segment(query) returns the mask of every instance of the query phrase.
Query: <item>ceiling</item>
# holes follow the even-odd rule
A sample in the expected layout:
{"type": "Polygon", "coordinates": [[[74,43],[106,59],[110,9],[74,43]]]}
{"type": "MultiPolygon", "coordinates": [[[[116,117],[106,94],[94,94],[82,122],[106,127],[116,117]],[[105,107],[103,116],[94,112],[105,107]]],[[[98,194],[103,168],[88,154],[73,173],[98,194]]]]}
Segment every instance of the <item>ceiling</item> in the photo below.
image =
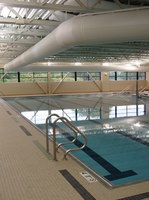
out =
{"type": "MultiPolygon", "coordinates": [[[[12,60],[32,46],[38,42],[53,30],[60,24],[66,20],[71,18],[74,16],[84,13],[101,12],[109,10],[114,10],[134,7],[149,6],[149,0],[1,0],[0,3],[0,65],[2,68],[4,64],[12,60]]],[[[129,42],[125,43],[114,44],[82,46],[77,46],[55,55],[47,57],[44,61],[73,62],[80,62],[84,61],[95,62],[114,62],[138,60],[144,61],[148,61],[149,53],[149,42],[129,42]]]]}

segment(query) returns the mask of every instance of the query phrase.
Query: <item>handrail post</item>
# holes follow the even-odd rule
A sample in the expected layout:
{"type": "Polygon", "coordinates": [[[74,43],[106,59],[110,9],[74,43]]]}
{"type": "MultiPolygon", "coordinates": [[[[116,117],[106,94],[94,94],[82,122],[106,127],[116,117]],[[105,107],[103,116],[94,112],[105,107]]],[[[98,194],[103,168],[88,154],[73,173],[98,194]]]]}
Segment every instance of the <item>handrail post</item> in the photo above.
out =
{"type": "Polygon", "coordinates": [[[56,124],[54,122],[53,129],[53,160],[57,161],[56,154],[56,130],[55,132],[56,128],[56,124]]]}
{"type": "Polygon", "coordinates": [[[49,152],[49,144],[48,131],[48,125],[49,119],[53,116],[59,117],[60,116],[56,114],[53,114],[49,115],[46,119],[46,149],[48,154],[49,152]]]}
{"type": "Polygon", "coordinates": [[[86,135],[71,123],[68,119],[64,117],[60,117],[60,116],[56,114],[53,114],[49,115],[46,119],[46,143],[47,153],[49,153],[49,147],[48,128],[48,124],[49,120],[52,116],[56,116],[58,118],[54,121],[53,126],[53,160],[57,161],[56,154],[57,149],[62,145],[64,145],[68,144],[73,143],[76,141],[77,137],[77,133],[79,133],[83,136],[85,141],[84,140],[84,145],[83,145],[79,148],[70,149],[66,151],[64,155],[64,159],[66,159],[67,154],[70,152],[83,149],[86,145],[87,144],[87,140],[86,135]],[[75,134],[75,138],[70,142],[66,142],[62,143],[59,144],[57,148],[56,145],[56,125],[57,121],[58,121],[60,120],[72,130],[73,130],[74,134],[75,134]]]}
{"type": "Polygon", "coordinates": [[[46,148],[48,154],[49,152],[49,144],[48,131],[48,126],[49,116],[46,120],[46,148]]]}

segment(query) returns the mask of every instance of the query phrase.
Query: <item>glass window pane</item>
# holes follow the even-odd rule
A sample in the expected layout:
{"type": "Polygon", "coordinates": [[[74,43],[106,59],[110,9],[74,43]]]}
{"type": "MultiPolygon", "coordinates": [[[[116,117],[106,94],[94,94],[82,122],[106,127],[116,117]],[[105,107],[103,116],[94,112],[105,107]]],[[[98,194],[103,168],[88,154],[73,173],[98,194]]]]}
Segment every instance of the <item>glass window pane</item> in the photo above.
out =
{"type": "Polygon", "coordinates": [[[36,80],[38,82],[47,82],[48,80],[48,73],[46,72],[33,72],[33,80],[36,80]]]}
{"type": "Polygon", "coordinates": [[[118,75],[117,80],[126,80],[126,77],[124,76],[119,76],[118,75]]]}
{"type": "Polygon", "coordinates": [[[89,76],[89,80],[92,80],[92,78],[96,80],[101,80],[101,73],[99,72],[90,72],[88,73],[92,76],[89,76]]]}
{"type": "Polygon", "coordinates": [[[4,74],[4,69],[2,68],[0,68],[0,83],[3,83],[4,81],[5,80],[1,79],[4,74]]]}
{"type": "Polygon", "coordinates": [[[89,80],[89,74],[88,76],[87,72],[77,72],[77,81],[85,81],[89,80]]]}
{"type": "Polygon", "coordinates": [[[126,77],[126,73],[128,72],[117,72],[117,76],[121,76],[126,77]]]}
{"type": "Polygon", "coordinates": [[[110,71],[109,76],[115,76],[115,72],[111,72],[110,71]]]}
{"type": "Polygon", "coordinates": [[[66,78],[64,79],[65,82],[67,82],[67,81],[75,81],[75,73],[74,72],[69,72],[69,74],[67,75],[68,72],[63,72],[63,77],[65,77],[66,76],[66,78]],[[67,75],[67,76],[66,75],[67,75]]]}
{"type": "Polygon", "coordinates": [[[50,81],[53,82],[60,82],[61,81],[63,77],[63,73],[61,72],[51,72],[50,75],[50,81]]]}
{"type": "Polygon", "coordinates": [[[33,82],[33,72],[21,72],[20,74],[20,78],[21,82],[33,82]]]}
{"type": "Polygon", "coordinates": [[[14,83],[18,82],[18,73],[16,72],[10,72],[8,73],[7,73],[5,77],[3,79],[5,83],[14,83]]]}
{"type": "Polygon", "coordinates": [[[144,72],[140,72],[138,73],[139,79],[140,80],[146,80],[146,73],[144,72]]]}

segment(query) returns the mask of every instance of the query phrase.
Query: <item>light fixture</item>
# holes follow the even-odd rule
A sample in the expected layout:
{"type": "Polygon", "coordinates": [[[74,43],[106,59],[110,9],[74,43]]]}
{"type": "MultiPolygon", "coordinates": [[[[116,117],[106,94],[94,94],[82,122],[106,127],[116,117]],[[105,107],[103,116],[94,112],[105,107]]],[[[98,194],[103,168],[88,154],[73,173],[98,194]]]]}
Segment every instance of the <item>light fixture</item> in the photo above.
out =
{"type": "Polygon", "coordinates": [[[135,65],[139,68],[140,66],[140,62],[139,61],[135,61],[135,65]]]}
{"type": "Polygon", "coordinates": [[[110,63],[106,62],[102,63],[103,66],[109,66],[110,63]]]}
{"type": "Polygon", "coordinates": [[[53,63],[49,61],[48,64],[48,66],[51,66],[53,63]]]}
{"type": "Polygon", "coordinates": [[[75,66],[80,66],[81,64],[81,62],[75,62],[75,66]]]}

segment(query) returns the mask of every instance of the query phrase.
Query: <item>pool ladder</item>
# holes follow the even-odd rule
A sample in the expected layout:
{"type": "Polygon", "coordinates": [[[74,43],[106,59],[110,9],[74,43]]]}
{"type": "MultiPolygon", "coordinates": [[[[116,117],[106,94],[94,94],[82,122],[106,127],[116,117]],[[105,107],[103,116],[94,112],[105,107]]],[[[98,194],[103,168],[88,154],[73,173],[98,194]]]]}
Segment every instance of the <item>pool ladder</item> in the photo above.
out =
{"type": "Polygon", "coordinates": [[[67,118],[63,117],[58,116],[60,115],[54,114],[49,115],[46,119],[46,149],[48,154],[49,152],[49,139],[48,135],[49,121],[51,118],[51,117],[56,116],[57,118],[53,123],[53,160],[57,161],[56,153],[59,147],[63,145],[70,144],[74,143],[77,139],[78,135],[78,132],[84,139],[84,144],[79,148],[75,148],[66,150],[64,154],[64,157],[62,158],[66,159],[66,157],[70,152],[75,151],[81,150],[85,147],[87,143],[87,139],[86,135],[70,122],[67,118]],[[61,121],[62,122],[74,132],[74,139],[72,141],[60,143],[56,146],[56,125],[57,121],[61,121]]]}

